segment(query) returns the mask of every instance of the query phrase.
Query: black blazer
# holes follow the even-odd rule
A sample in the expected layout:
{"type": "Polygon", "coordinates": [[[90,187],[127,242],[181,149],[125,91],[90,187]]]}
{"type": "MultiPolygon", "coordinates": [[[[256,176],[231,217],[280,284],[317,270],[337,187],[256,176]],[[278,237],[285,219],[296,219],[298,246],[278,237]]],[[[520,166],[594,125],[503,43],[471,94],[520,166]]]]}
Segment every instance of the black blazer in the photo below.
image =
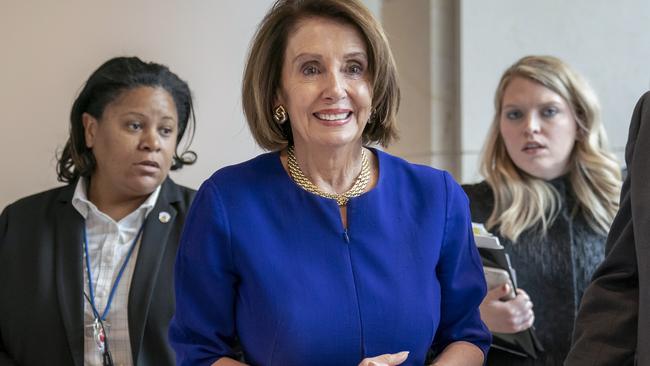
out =
{"type": "MultiPolygon", "coordinates": [[[[83,272],[82,228],[85,221],[71,204],[75,186],[71,184],[22,199],[6,207],[0,218],[0,365],[83,365],[83,272]]],[[[146,219],[140,248],[132,279],[128,302],[129,331],[134,365],[175,365],[174,354],[167,341],[168,325],[174,312],[173,268],[183,223],[195,192],[168,179],[163,184],[155,206],[146,219]],[[167,223],[160,222],[159,215],[164,210],[172,216],[167,223]]]]}
{"type": "Polygon", "coordinates": [[[650,183],[650,91],[641,98],[636,107],[631,122],[626,150],[627,175],[622,188],[619,212],[613,222],[607,241],[605,260],[597,270],[590,285],[585,292],[577,318],[573,339],[573,345],[565,364],[570,366],[623,365],[650,365],[650,183]]]}

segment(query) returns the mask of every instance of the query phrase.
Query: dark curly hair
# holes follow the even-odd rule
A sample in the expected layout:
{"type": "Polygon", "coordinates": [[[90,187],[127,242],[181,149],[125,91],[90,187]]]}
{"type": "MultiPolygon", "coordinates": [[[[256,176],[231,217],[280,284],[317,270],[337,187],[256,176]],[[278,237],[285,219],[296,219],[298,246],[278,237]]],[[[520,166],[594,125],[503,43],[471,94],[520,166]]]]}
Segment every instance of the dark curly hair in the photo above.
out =
{"type": "Polygon", "coordinates": [[[70,131],[68,140],[58,157],[57,168],[58,181],[69,183],[75,181],[81,176],[88,177],[93,173],[96,163],[92,150],[86,146],[82,118],[83,114],[87,113],[98,119],[102,117],[105,107],[124,92],[142,86],[159,87],[165,89],[173,98],[178,114],[178,127],[177,146],[189,128],[189,137],[183,152],[179,155],[177,149],[174,154],[171,170],[181,169],[183,165],[191,165],[196,161],[197,157],[196,153],[188,149],[193,138],[196,124],[191,93],[188,84],[163,65],[151,62],[144,62],[136,57],[116,57],[107,61],[92,73],[73,104],[70,116],[70,131]]]}

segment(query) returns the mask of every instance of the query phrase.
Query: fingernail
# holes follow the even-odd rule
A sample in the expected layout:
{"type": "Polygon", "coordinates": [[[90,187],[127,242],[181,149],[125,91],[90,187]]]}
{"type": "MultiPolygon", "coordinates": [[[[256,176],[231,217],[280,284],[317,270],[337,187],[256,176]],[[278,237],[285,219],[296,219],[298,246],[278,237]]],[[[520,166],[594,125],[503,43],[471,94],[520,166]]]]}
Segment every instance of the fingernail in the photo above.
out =
{"type": "Polygon", "coordinates": [[[408,356],[410,352],[408,351],[401,351],[403,352],[399,352],[398,355],[401,359],[402,358],[406,359],[408,356]]]}

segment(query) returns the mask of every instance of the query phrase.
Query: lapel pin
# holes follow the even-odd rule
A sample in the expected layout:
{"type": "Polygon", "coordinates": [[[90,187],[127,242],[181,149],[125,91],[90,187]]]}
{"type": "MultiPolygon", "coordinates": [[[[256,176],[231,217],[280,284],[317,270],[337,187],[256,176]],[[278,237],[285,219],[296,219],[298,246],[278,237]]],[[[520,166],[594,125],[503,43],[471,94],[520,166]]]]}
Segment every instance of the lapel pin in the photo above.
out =
{"type": "Polygon", "coordinates": [[[171,216],[168,212],[164,211],[163,211],[159,213],[158,217],[160,222],[163,223],[168,223],[170,220],[171,216]]]}

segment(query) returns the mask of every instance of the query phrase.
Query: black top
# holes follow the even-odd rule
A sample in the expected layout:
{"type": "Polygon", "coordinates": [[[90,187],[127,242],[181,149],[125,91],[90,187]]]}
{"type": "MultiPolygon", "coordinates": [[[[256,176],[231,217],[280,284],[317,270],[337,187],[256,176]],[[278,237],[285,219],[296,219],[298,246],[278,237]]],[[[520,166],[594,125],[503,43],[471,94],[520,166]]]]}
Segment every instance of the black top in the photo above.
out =
{"type": "MultiPolygon", "coordinates": [[[[491,230],[493,234],[497,235],[510,256],[513,267],[516,271],[518,286],[528,293],[534,305],[536,333],[546,351],[536,360],[523,358],[497,350],[490,349],[487,365],[561,365],[570,347],[572,330],[581,297],[596,267],[603,259],[606,236],[596,233],[587,223],[583,215],[574,212],[575,199],[567,177],[562,177],[549,182],[556,188],[560,195],[561,208],[558,216],[544,237],[535,229],[529,229],[522,233],[516,243],[499,236],[497,227],[491,230]]],[[[485,181],[477,184],[463,186],[469,198],[473,222],[485,223],[494,208],[494,197],[491,189],[485,181]]]]}

